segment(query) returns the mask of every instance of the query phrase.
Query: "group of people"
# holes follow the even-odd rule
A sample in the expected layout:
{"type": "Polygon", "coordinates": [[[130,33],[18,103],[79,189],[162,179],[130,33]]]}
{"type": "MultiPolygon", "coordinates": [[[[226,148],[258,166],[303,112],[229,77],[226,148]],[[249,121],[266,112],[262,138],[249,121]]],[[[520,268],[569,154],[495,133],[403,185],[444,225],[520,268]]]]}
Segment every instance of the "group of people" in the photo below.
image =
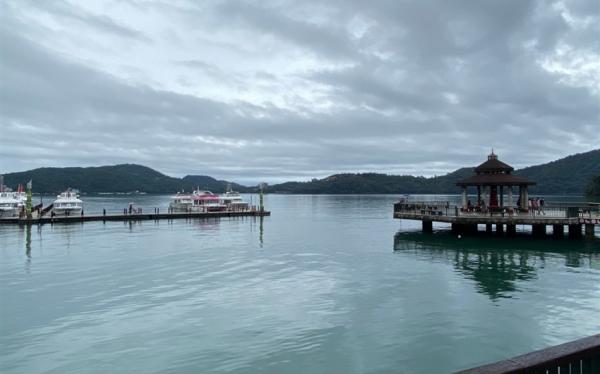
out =
{"type": "Polygon", "coordinates": [[[528,203],[528,208],[530,213],[534,214],[536,213],[545,215],[544,206],[545,202],[543,198],[529,198],[528,203]]]}

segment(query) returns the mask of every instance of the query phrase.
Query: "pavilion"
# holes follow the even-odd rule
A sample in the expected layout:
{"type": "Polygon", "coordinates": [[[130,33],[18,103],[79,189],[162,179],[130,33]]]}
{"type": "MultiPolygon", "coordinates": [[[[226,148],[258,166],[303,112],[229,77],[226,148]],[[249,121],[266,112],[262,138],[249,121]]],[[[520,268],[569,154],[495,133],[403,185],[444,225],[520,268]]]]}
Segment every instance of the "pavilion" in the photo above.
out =
{"type": "Polygon", "coordinates": [[[463,209],[468,209],[467,187],[477,187],[477,199],[473,207],[481,207],[483,204],[493,210],[508,208],[514,208],[513,201],[513,187],[519,186],[518,207],[522,210],[528,211],[528,186],[535,185],[536,183],[521,177],[513,175],[514,168],[498,159],[497,155],[492,151],[486,161],[475,168],[475,175],[460,181],[455,185],[462,187],[462,205],[463,209]],[[508,204],[504,205],[504,198],[505,188],[507,189],[508,197],[508,204]]]}

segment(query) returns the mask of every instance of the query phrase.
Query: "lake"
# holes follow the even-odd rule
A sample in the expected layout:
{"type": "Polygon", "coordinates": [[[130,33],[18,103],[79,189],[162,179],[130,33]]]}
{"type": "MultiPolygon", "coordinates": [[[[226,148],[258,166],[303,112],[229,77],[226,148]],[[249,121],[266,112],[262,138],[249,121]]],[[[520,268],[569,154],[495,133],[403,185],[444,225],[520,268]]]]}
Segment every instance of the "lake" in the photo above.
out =
{"type": "MultiPolygon", "coordinates": [[[[441,226],[432,234],[421,234],[419,222],[392,220],[392,205],[399,196],[326,196],[267,195],[264,202],[273,215],[264,219],[248,217],[221,219],[61,224],[28,227],[0,226],[0,373],[96,373],[119,372],[160,373],[444,373],[502,359],[600,332],[600,239],[571,240],[483,237],[456,238],[441,226]]],[[[132,201],[148,212],[157,207],[166,211],[170,196],[133,195],[129,196],[83,196],[86,213],[120,212],[132,201]]],[[[457,196],[426,196],[416,198],[457,201],[457,196]]]]}

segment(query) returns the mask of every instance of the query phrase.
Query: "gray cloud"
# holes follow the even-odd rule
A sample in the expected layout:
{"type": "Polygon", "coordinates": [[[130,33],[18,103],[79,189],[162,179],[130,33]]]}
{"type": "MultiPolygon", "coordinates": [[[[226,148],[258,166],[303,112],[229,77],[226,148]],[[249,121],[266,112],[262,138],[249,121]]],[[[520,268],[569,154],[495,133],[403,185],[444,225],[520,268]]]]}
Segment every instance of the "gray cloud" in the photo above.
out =
{"type": "Polygon", "coordinates": [[[600,143],[600,47],[597,36],[600,14],[596,1],[559,2],[513,1],[450,2],[384,1],[369,4],[362,1],[281,2],[140,3],[136,2],[71,4],[7,2],[2,7],[0,34],[0,170],[7,172],[42,166],[85,165],[138,162],[174,175],[207,174],[249,183],[318,177],[337,172],[368,171],[433,175],[476,163],[494,146],[503,159],[519,167],[597,148],[600,143]]]}

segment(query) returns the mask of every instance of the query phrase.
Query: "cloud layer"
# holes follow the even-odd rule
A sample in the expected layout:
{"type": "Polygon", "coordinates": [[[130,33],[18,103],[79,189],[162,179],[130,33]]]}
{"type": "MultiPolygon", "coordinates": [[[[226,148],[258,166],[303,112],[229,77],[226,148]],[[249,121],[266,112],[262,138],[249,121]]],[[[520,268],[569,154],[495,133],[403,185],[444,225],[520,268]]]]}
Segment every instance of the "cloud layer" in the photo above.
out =
{"type": "Polygon", "coordinates": [[[343,171],[373,171],[400,174],[433,175],[478,163],[493,146],[505,161],[519,167],[597,148],[600,143],[600,7],[599,1],[396,1],[196,1],[152,2],[131,0],[124,2],[73,2],[69,3],[10,1],[0,4],[0,170],[7,172],[43,166],[97,165],[130,162],[145,164],[172,175],[206,174],[247,183],[319,177],[343,171]]]}

